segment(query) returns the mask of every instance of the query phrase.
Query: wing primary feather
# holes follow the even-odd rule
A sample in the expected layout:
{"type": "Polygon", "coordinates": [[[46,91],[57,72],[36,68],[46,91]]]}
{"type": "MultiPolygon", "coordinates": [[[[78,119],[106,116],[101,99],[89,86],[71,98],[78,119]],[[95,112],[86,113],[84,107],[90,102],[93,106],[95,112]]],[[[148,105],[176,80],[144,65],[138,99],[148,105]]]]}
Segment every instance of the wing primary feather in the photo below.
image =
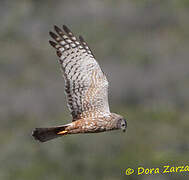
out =
{"type": "Polygon", "coordinates": [[[61,36],[64,34],[62,30],[58,27],[55,25],[54,24],[54,28],[57,33],[61,36]]]}
{"type": "Polygon", "coordinates": [[[53,41],[49,40],[49,44],[53,47],[57,49],[56,47],[57,45],[58,44],[53,41]]]}
{"type": "Polygon", "coordinates": [[[93,56],[94,57],[95,57],[88,45],[85,41],[83,37],[80,35],[79,38],[81,44],[87,52],[93,56]]]}
{"type": "Polygon", "coordinates": [[[52,38],[56,41],[59,42],[60,41],[60,37],[58,36],[54,33],[50,31],[49,33],[52,38]]]}
{"type": "Polygon", "coordinates": [[[81,35],[79,37],[80,42],[86,45],[86,43],[81,35]]]}
{"type": "MultiPolygon", "coordinates": [[[[62,55],[62,54],[58,49],[56,52],[58,57],[60,58],[62,55]]],[[[59,60],[62,64],[63,61],[60,59],[59,60]]]]}
{"type": "Polygon", "coordinates": [[[69,36],[73,36],[73,34],[69,28],[65,25],[63,25],[63,29],[67,34],[69,36]]]}

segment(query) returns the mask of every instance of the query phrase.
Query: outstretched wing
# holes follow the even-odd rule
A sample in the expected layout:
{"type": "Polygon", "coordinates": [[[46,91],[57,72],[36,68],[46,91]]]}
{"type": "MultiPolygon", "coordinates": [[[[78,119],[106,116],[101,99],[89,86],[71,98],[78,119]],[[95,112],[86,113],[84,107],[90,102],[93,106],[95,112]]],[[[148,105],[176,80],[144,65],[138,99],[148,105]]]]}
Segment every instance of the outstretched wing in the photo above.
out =
{"type": "Polygon", "coordinates": [[[65,80],[65,91],[67,96],[68,106],[73,118],[73,121],[80,118],[102,116],[110,113],[109,109],[108,98],[108,82],[105,76],[95,58],[84,39],[80,36],[78,41],[70,30],[64,25],[62,30],[56,26],[54,26],[56,33],[50,32],[50,36],[57,42],[49,41],[52,46],[57,50],[57,56],[58,54],[60,64],[63,71],[63,75],[65,80]]]}

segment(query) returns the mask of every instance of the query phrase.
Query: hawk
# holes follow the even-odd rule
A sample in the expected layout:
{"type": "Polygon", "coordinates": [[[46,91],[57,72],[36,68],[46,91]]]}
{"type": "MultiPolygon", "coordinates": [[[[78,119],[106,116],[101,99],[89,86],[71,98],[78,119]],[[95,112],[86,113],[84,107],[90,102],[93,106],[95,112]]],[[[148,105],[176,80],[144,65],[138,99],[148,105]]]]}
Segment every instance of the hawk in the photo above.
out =
{"type": "Polygon", "coordinates": [[[65,82],[65,93],[67,97],[67,104],[69,109],[72,116],[72,122],[68,124],[63,125],[54,127],[42,128],[35,128],[32,134],[35,139],[43,142],[59,137],[64,136],[68,134],[89,133],[96,133],[113,130],[121,129],[125,132],[127,125],[126,120],[120,115],[110,112],[109,108],[108,99],[108,82],[106,77],[95,58],[92,52],[87,44],[81,36],[77,39],[67,26],[63,25],[62,29],[54,25],[55,34],[54,32],[49,32],[50,36],[55,40],[53,41],[49,41],[50,45],[56,49],[57,56],[59,57],[59,61],[62,71],[65,82]]]}

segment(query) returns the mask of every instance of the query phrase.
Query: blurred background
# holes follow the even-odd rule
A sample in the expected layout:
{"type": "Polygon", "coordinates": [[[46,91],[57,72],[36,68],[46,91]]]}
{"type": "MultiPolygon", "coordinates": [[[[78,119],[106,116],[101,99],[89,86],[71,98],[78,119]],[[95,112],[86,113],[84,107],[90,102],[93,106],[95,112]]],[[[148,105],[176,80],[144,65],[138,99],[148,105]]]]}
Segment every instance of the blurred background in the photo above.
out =
{"type": "Polygon", "coordinates": [[[158,167],[169,164],[175,166],[189,165],[189,58],[189,0],[183,0],[150,0],[122,0],[118,1],[108,0],[95,0],[91,1],[83,0],[58,0],[54,1],[48,0],[1,0],[0,5],[0,100],[0,180],[36,180],[93,179],[107,179],[111,180],[120,179],[160,179],[164,180],[171,179],[185,179],[189,172],[175,173],[164,175],[138,175],[125,176],[124,169],[129,167],[135,169],[140,166],[147,168],[158,167]],[[54,24],[61,26],[65,23],[77,36],[82,35],[88,43],[110,82],[109,99],[111,111],[124,115],[128,122],[128,128],[126,134],[119,131],[95,134],[68,136],[41,144],[31,137],[32,128],[59,125],[70,122],[71,118],[67,109],[64,91],[64,84],[55,51],[50,47],[48,42],[50,38],[48,32],[53,29],[54,24]]]}

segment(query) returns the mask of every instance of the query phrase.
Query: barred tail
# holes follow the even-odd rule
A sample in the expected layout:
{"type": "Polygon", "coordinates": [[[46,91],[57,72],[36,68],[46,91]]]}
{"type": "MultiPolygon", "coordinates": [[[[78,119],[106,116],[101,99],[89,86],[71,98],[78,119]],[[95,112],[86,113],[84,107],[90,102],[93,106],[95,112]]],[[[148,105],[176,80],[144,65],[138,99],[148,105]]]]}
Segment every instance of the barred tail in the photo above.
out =
{"type": "Polygon", "coordinates": [[[69,132],[64,129],[69,126],[65,125],[62,125],[64,126],[53,127],[47,128],[38,128],[34,129],[34,132],[33,130],[32,135],[35,139],[40,141],[41,142],[45,142],[58,137],[65,135],[69,132]]]}

